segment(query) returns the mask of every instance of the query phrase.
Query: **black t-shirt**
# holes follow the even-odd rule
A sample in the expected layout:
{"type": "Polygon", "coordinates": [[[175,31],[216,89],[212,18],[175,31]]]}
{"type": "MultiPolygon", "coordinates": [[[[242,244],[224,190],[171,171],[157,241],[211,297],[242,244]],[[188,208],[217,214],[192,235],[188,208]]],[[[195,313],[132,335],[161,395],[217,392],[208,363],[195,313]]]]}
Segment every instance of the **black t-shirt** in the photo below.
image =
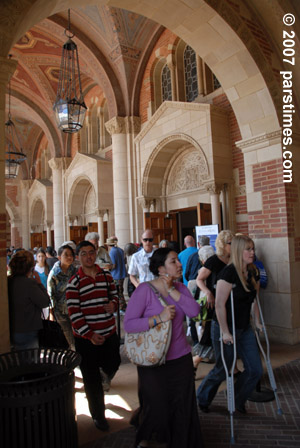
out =
{"type": "MultiPolygon", "coordinates": [[[[223,280],[234,285],[233,290],[235,325],[236,329],[246,329],[250,323],[250,319],[251,307],[254,300],[256,296],[256,290],[251,280],[253,272],[248,271],[247,288],[249,289],[249,293],[245,290],[240,280],[234,265],[233,264],[229,264],[221,271],[218,277],[218,280],[223,280]]],[[[227,320],[228,325],[231,329],[232,323],[231,304],[230,295],[226,303],[227,320]]]]}
{"type": "Polygon", "coordinates": [[[226,265],[223,261],[219,259],[217,255],[215,254],[208,258],[204,264],[204,267],[211,271],[211,273],[207,279],[206,280],[206,285],[207,287],[212,293],[215,297],[215,287],[218,277],[219,279],[219,274],[226,265]]]}

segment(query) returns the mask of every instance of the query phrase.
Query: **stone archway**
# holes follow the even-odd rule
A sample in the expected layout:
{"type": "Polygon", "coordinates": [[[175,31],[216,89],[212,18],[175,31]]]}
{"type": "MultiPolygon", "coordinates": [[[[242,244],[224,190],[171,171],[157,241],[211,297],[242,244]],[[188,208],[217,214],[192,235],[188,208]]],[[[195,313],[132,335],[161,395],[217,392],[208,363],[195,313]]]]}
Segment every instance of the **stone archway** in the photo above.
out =
{"type": "Polygon", "coordinates": [[[31,230],[32,230],[38,233],[38,232],[42,232],[44,229],[45,211],[45,207],[43,201],[40,197],[36,197],[33,202],[29,213],[31,230]]]}
{"type": "Polygon", "coordinates": [[[171,186],[173,181],[169,178],[179,158],[182,162],[185,158],[187,165],[191,156],[196,166],[194,167],[198,170],[196,176],[198,180],[197,184],[200,189],[201,180],[207,180],[209,173],[209,169],[205,154],[199,144],[193,139],[187,135],[181,134],[175,134],[162,140],[154,149],[145,167],[142,183],[142,195],[145,197],[160,197],[168,195],[168,190],[174,192],[176,188],[171,186]]]}
{"type": "Polygon", "coordinates": [[[88,177],[84,176],[80,176],[80,178],[75,181],[71,187],[68,202],[69,217],[69,221],[78,225],[86,225],[86,214],[87,214],[96,209],[96,195],[94,187],[91,181],[88,177]]]}

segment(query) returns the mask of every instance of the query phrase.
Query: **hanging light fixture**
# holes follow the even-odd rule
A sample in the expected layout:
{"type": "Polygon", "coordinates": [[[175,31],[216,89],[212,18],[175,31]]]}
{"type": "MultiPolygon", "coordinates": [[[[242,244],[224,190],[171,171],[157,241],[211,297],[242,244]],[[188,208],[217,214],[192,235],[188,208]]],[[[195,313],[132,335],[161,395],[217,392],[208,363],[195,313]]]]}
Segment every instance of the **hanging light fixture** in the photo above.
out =
{"type": "Polygon", "coordinates": [[[11,118],[11,112],[10,108],[11,100],[11,92],[10,81],[9,83],[9,105],[8,120],[5,124],[6,150],[5,169],[5,178],[7,179],[16,178],[18,174],[19,168],[21,163],[26,160],[27,156],[23,152],[18,134],[17,134],[15,126],[11,118]]]}
{"type": "Polygon", "coordinates": [[[56,100],[53,107],[58,128],[64,132],[69,133],[77,132],[82,128],[87,108],[84,102],[81,85],[78,53],[77,46],[72,39],[75,34],[71,32],[70,25],[70,8],[68,11],[68,29],[64,31],[68,39],[63,46],[61,63],[59,75],[58,87],[56,100]]]}

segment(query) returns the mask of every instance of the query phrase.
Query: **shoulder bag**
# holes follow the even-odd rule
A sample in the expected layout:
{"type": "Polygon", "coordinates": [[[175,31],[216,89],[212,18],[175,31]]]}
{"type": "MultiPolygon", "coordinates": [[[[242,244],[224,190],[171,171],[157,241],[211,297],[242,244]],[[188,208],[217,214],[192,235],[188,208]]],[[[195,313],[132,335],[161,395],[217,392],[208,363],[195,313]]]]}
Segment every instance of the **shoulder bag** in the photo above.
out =
{"type": "MultiPolygon", "coordinates": [[[[150,367],[160,366],[166,362],[166,355],[168,351],[172,334],[172,321],[168,320],[167,322],[159,323],[155,326],[144,332],[134,333],[125,333],[125,339],[124,344],[127,355],[130,361],[137,366],[150,367]]],[[[164,307],[169,305],[168,304],[159,292],[152,284],[148,282],[149,287],[153,290],[160,302],[164,307]]]]}
{"type": "Polygon", "coordinates": [[[42,320],[43,328],[39,332],[39,346],[45,348],[51,348],[68,349],[69,345],[62,329],[60,325],[57,321],[53,312],[55,320],[53,321],[49,320],[50,313],[48,319],[45,319],[44,314],[45,313],[41,313],[43,314],[42,320]]]}

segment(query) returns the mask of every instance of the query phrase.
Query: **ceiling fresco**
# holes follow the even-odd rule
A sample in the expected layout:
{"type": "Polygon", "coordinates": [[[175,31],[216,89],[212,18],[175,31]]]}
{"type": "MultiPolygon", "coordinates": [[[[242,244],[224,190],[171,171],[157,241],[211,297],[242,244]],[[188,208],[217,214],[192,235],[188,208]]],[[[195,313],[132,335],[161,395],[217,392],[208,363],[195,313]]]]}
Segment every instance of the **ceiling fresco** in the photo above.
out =
{"type": "MultiPolygon", "coordinates": [[[[98,92],[106,99],[110,116],[119,115],[131,115],[135,113],[130,109],[132,104],[139,102],[132,99],[139,91],[138,80],[143,78],[138,75],[145,65],[149,52],[149,42],[153,42],[153,36],[159,37],[164,28],[148,19],[137,14],[117,8],[112,8],[105,6],[86,6],[71,11],[71,29],[75,35],[73,39],[78,47],[82,87],[85,96],[96,87],[98,92]]],[[[24,147],[30,152],[29,138],[36,133],[51,135],[52,152],[63,153],[64,138],[56,127],[52,108],[56,96],[62,48],[67,39],[65,32],[68,15],[67,11],[63,11],[37,24],[23,35],[11,50],[12,58],[18,60],[17,68],[11,81],[11,105],[12,117],[21,136],[24,147]],[[57,141],[61,147],[58,152],[57,141]],[[51,130],[48,129],[51,122],[51,130]]]]}

